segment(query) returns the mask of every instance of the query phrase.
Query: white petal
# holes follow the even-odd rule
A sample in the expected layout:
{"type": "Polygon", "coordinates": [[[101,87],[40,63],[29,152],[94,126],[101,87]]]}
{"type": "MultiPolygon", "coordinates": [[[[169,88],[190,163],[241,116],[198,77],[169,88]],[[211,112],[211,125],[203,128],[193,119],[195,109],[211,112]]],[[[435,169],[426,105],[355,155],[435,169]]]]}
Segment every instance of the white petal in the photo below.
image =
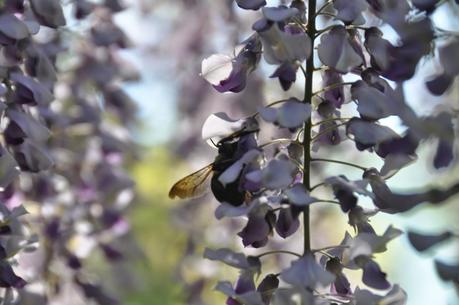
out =
{"type": "Polygon", "coordinates": [[[217,85],[223,80],[227,78],[230,74],[232,70],[232,57],[227,55],[219,54],[214,54],[207,58],[202,61],[201,70],[201,74],[203,78],[213,85],[217,85]]]}

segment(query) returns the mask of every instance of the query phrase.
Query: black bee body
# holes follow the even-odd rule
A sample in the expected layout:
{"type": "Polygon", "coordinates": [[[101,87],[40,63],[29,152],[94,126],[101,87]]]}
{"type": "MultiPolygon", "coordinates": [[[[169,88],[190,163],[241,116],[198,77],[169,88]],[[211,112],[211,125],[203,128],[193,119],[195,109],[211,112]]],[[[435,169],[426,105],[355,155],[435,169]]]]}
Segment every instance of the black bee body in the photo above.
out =
{"type": "Polygon", "coordinates": [[[218,180],[221,174],[232,165],[236,162],[250,149],[256,147],[256,141],[252,131],[239,135],[238,139],[224,139],[218,143],[219,153],[214,162],[213,171],[213,175],[211,181],[211,189],[216,199],[220,202],[225,202],[237,207],[244,203],[248,192],[244,190],[240,187],[241,181],[241,177],[244,170],[242,170],[238,178],[234,182],[224,185],[218,180]]]}

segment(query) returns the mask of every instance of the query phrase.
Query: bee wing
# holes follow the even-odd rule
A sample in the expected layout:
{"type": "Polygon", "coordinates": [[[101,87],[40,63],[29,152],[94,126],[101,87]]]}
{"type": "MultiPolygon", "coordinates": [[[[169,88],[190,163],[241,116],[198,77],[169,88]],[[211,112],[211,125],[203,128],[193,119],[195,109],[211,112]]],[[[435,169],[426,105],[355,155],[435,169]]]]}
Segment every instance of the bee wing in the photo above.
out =
{"type": "Polygon", "coordinates": [[[182,199],[193,198],[198,197],[204,194],[208,189],[210,178],[213,171],[213,162],[205,167],[181,179],[173,185],[169,193],[169,198],[174,199],[176,196],[182,199]]]}

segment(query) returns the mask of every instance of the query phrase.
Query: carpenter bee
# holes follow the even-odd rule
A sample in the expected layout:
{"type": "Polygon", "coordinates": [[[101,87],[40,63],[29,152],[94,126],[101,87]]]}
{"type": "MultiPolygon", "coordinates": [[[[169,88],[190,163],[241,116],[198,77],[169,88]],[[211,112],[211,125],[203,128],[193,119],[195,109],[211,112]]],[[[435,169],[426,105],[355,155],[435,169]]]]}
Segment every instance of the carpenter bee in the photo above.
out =
{"type": "Polygon", "coordinates": [[[210,186],[213,193],[217,200],[221,202],[227,202],[236,206],[241,205],[245,200],[247,195],[246,191],[241,190],[239,186],[240,179],[226,185],[221,184],[218,178],[224,171],[240,158],[247,151],[257,146],[254,133],[258,132],[258,124],[256,128],[246,126],[221,140],[214,145],[218,148],[218,155],[212,163],[181,179],[173,185],[169,192],[169,198],[173,199],[176,197],[183,199],[195,198],[204,195],[210,186]]]}

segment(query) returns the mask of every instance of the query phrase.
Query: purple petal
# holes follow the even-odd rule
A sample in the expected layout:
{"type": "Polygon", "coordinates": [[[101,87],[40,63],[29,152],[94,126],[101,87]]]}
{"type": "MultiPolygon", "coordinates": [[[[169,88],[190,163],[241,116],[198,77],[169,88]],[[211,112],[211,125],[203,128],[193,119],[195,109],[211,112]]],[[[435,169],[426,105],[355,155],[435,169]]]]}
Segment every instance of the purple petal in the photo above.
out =
{"type": "Polygon", "coordinates": [[[284,64],[280,65],[270,77],[270,78],[274,78],[276,77],[278,78],[282,88],[285,91],[289,90],[292,84],[296,81],[296,77],[297,67],[292,65],[293,64],[286,63],[282,63],[284,64]]]}
{"type": "Polygon", "coordinates": [[[412,0],[413,5],[418,9],[421,10],[425,11],[429,13],[435,10],[437,3],[441,0],[412,0]]]}
{"type": "Polygon", "coordinates": [[[322,63],[336,70],[341,73],[346,73],[363,64],[364,62],[363,58],[356,52],[351,44],[351,38],[346,30],[343,26],[336,26],[327,33],[322,36],[318,48],[319,57],[322,63]]]}
{"type": "Polygon", "coordinates": [[[446,264],[442,262],[438,261],[435,261],[435,265],[438,275],[439,273],[440,278],[444,280],[445,281],[451,281],[457,284],[459,284],[459,265],[454,265],[446,264]]]}
{"type": "Polygon", "coordinates": [[[288,62],[292,63],[296,61],[303,61],[311,55],[312,51],[312,46],[309,37],[302,31],[296,32],[291,30],[287,31],[281,29],[277,23],[274,23],[270,25],[263,25],[256,23],[257,30],[263,45],[263,54],[267,63],[277,65],[283,64],[284,62],[288,62]]]}
{"type": "Polygon", "coordinates": [[[263,185],[269,189],[275,189],[286,188],[292,183],[294,178],[297,171],[297,166],[288,160],[283,160],[273,159],[262,171],[263,181],[263,185]]]}
{"type": "Polygon", "coordinates": [[[268,274],[260,283],[258,287],[257,286],[257,291],[261,294],[263,302],[267,305],[270,303],[272,296],[279,285],[279,281],[276,275],[272,274],[268,274]]]}
{"type": "Polygon", "coordinates": [[[286,238],[294,234],[298,229],[300,225],[300,222],[298,218],[299,215],[292,210],[292,208],[287,208],[285,209],[281,209],[277,220],[275,228],[277,233],[283,238],[286,238]]]}
{"type": "Polygon", "coordinates": [[[457,54],[459,54],[459,39],[455,38],[449,43],[445,46],[439,48],[439,53],[440,61],[444,69],[445,73],[453,77],[459,74],[459,64],[457,60],[457,54]]]}
{"type": "Polygon", "coordinates": [[[263,205],[254,210],[250,212],[248,221],[246,225],[241,232],[237,234],[242,238],[242,242],[245,247],[250,245],[256,248],[264,246],[268,240],[268,235],[271,233],[272,229],[271,221],[274,214],[267,209],[267,206],[263,205]]]}
{"type": "Polygon", "coordinates": [[[289,128],[296,128],[302,126],[306,120],[310,117],[311,113],[311,107],[309,104],[305,104],[301,102],[295,98],[291,98],[283,103],[280,107],[277,108],[267,107],[260,110],[260,114],[262,118],[269,122],[273,122],[278,124],[282,127],[289,128]]]}
{"type": "Polygon", "coordinates": [[[245,255],[241,253],[236,253],[229,249],[224,248],[215,250],[210,249],[206,248],[203,255],[205,259],[220,261],[230,266],[241,269],[249,269],[250,265],[245,255]]]}
{"type": "Polygon", "coordinates": [[[353,135],[355,141],[358,143],[368,147],[371,147],[377,144],[388,141],[393,139],[401,137],[391,129],[389,127],[383,126],[370,122],[355,118],[353,118],[347,123],[346,128],[346,133],[349,135],[353,135]]]}
{"type": "MultiPolygon", "coordinates": [[[[325,100],[332,103],[336,108],[340,108],[345,101],[344,88],[343,86],[338,86],[334,88],[326,91],[325,90],[324,97],[325,100]]],[[[327,69],[323,74],[323,87],[325,87],[343,83],[343,80],[341,75],[335,71],[331,69],[327,69]]]]}
{"type": "Polygon", "coordinates": [[[389,116],[398,113],[399,107],[399,103],[393,89],[385,82],[383,84],[386,86],[381,90],[380,90],[373,86],[368,85],[365,81],[356,81],[351,88],[351,94],[353,99],[358,101],[358,105],[357,110],[364,119],[375,120],[389,116]]]}
{"type": "Polygon", "coordinates": [[[292,188],[288,189],[284,192],[287,197],[288,197],[289,201],[292,205],[301,206],[305,206],[310,204],[316,201],[317,199],[313,197],[311,197],[309,193],[306,189],[304,185],[301,183],[296,183],[292,188]]]}
{"type": "Polygon", "coordinates": [[[335,280],[335,276],[331,273],[323,269],[323,267],[316,262],[312,254],[304,256],[301,258],[292,262],[291,266],[283,271],[281,274],[281,279],[290,284],[302,287],[309,288],[313,289],[319,285],[326,286],[331,284],[335,280]]]}
{"type": "Polygon", "coordinates": [[[237,5],[241,8],[251,10],[257,10],[262,7],[266,5],[266,1],[264,0],[236,0],[237,5]]]}
{"type": "Polygon", "coordinates": [[[371,57],[371,63],[373,67],[380,71],[386,71],[391,65],[393,60],[392,56],[394,51],[393,45],[387,40],[382,38],[383,34],[379,29],[375,27],[371,27],[365,31],[365,42],[364,44],[371,57]]]}
{"type": "Polygon", "coordinates": [[[327,145],[337,145],[341,143],[341,138],[338,124],[334,121],[330,121],[332,122],[326,122],[320,125],[319,132],[320,135],[317,140],[320,144],[327,145]]]}
{"type": "Polygon", "coordinates": [[[230,91],[236,93],[240,92],[245,88],[247,79],[247,71],[246,71],[240,66],[234,66],[233,64],[233,69],[231,73],[228,77],[228,78],[223,80],[217,85],[213,85],[213,86],[217,91],[222,93],[230,91]]]}
{"type": "Polygon", "coordinates": [[[13,14],[7,14],[3,13],[0,17],[0,33],[12,39],[17,40],[21,40],[29,36],[29,31],[26,25],[13,14]]]}
{"type": "Polygon", "coordinates": [[[336,0],[333,2],[333,6],[338,12],[336,17],[346,24],[352,24],[350,23],[359,24],[364,24],[365,20],[362,15],[362,12],[366,10],[368,6],[367,2],[364,0],[356,0],[352,1],[342,0],[336,0]]]}
{"type": "Polygon", "coordinates": [[[381,176],[373,169],[371,172],[367,172],[365,175],[369,181],[375,196],[374,200],[374,204],[382,210],[388,213],[398,213],[407,211],[423,203],[429,202],[434,204],[443,202],[455,194],[459,193],[459,183],[442,190],[433,188],[423,192],[407,194],[401,194],[393,193],[386,184],[381,176]]]}
{"type": "Polygon", "coordinates": [[[451,141],[445,140],[440,139],[438,144],[436,153],[434,159],[434,167],[437,169],[449,166],[454,158],[454,143],[451,143],[451,141]]]}
{"type": "Polygon", "coordinates": [[[23,288],[26,284],[26,282],[20,277],[15,274],[12,268],[7,262],[3,261],[1,262],[0,263],[0,287],[9,288],[11,287],[16,288],[23,288]]]}
{"type": "Polygon", "coordinates": [[[295,99],[291,99],[283,104],[278,110],[278,116],[277,120],[281,126],[288,128],[295,128],[303,125],[306,120],[310,117],[311,113],[311,105],[300,102],[295,99]]]}
{"type": "Polygon", "coordinates": [[[438,75],[432,79],[426,82],[427,87],[431,93],[437,96],[439,96],[443,94],[449,89],[452,84],[454,79],[450,76],[446,74],[440,74],[438,75]]]}
{"type": "Polygon", "coordinates": [[[17,87],[15,94],[15,99],[18,103],[22,104],[41,105],[46,105],[50,103],[54,99],[50,91],[42,84],[37,82],[33,79],[29,77],[19,73],[11,73],[11,80],[15,82],[17,87]]]}
{"type": "Polygon", "coordinates": [[[30,3],[33,11],[38,21],[43,25],[53,28],[57,28],[66,24],[66,22],[61,4],[60,4],[59,0],[31,0],[30,3]]]}
{"type": "Polygon", "coordinates": [[[364,265],[363,270],[363,274],[362,281],[367,285],[372,288],[384,290],[390,288],[390,284],[386,279],[386,273],[382,272],[378,264],[372,260],[370,260],[364,265]]]}
{"type": "Polygon", "coordinates": [[[420,252],[425,251],[434,246],[445,241],[449,240],[453,235],[452,233],[447,231],[441,234],[435,235],[426,235],[413,232],[408,232],[408,238],[410,242],[415,249],[420,252]]]}
{"type": "Polygon", "coordinates": [[[295,8],[291,8],[284,6],[279,6],[277,7],[264,7],[262,8],[262,12],[265,18],[268,20],[275,22],[279,22],[284,21],[295,16],[299,14],[299,11],[295,8]]]}

